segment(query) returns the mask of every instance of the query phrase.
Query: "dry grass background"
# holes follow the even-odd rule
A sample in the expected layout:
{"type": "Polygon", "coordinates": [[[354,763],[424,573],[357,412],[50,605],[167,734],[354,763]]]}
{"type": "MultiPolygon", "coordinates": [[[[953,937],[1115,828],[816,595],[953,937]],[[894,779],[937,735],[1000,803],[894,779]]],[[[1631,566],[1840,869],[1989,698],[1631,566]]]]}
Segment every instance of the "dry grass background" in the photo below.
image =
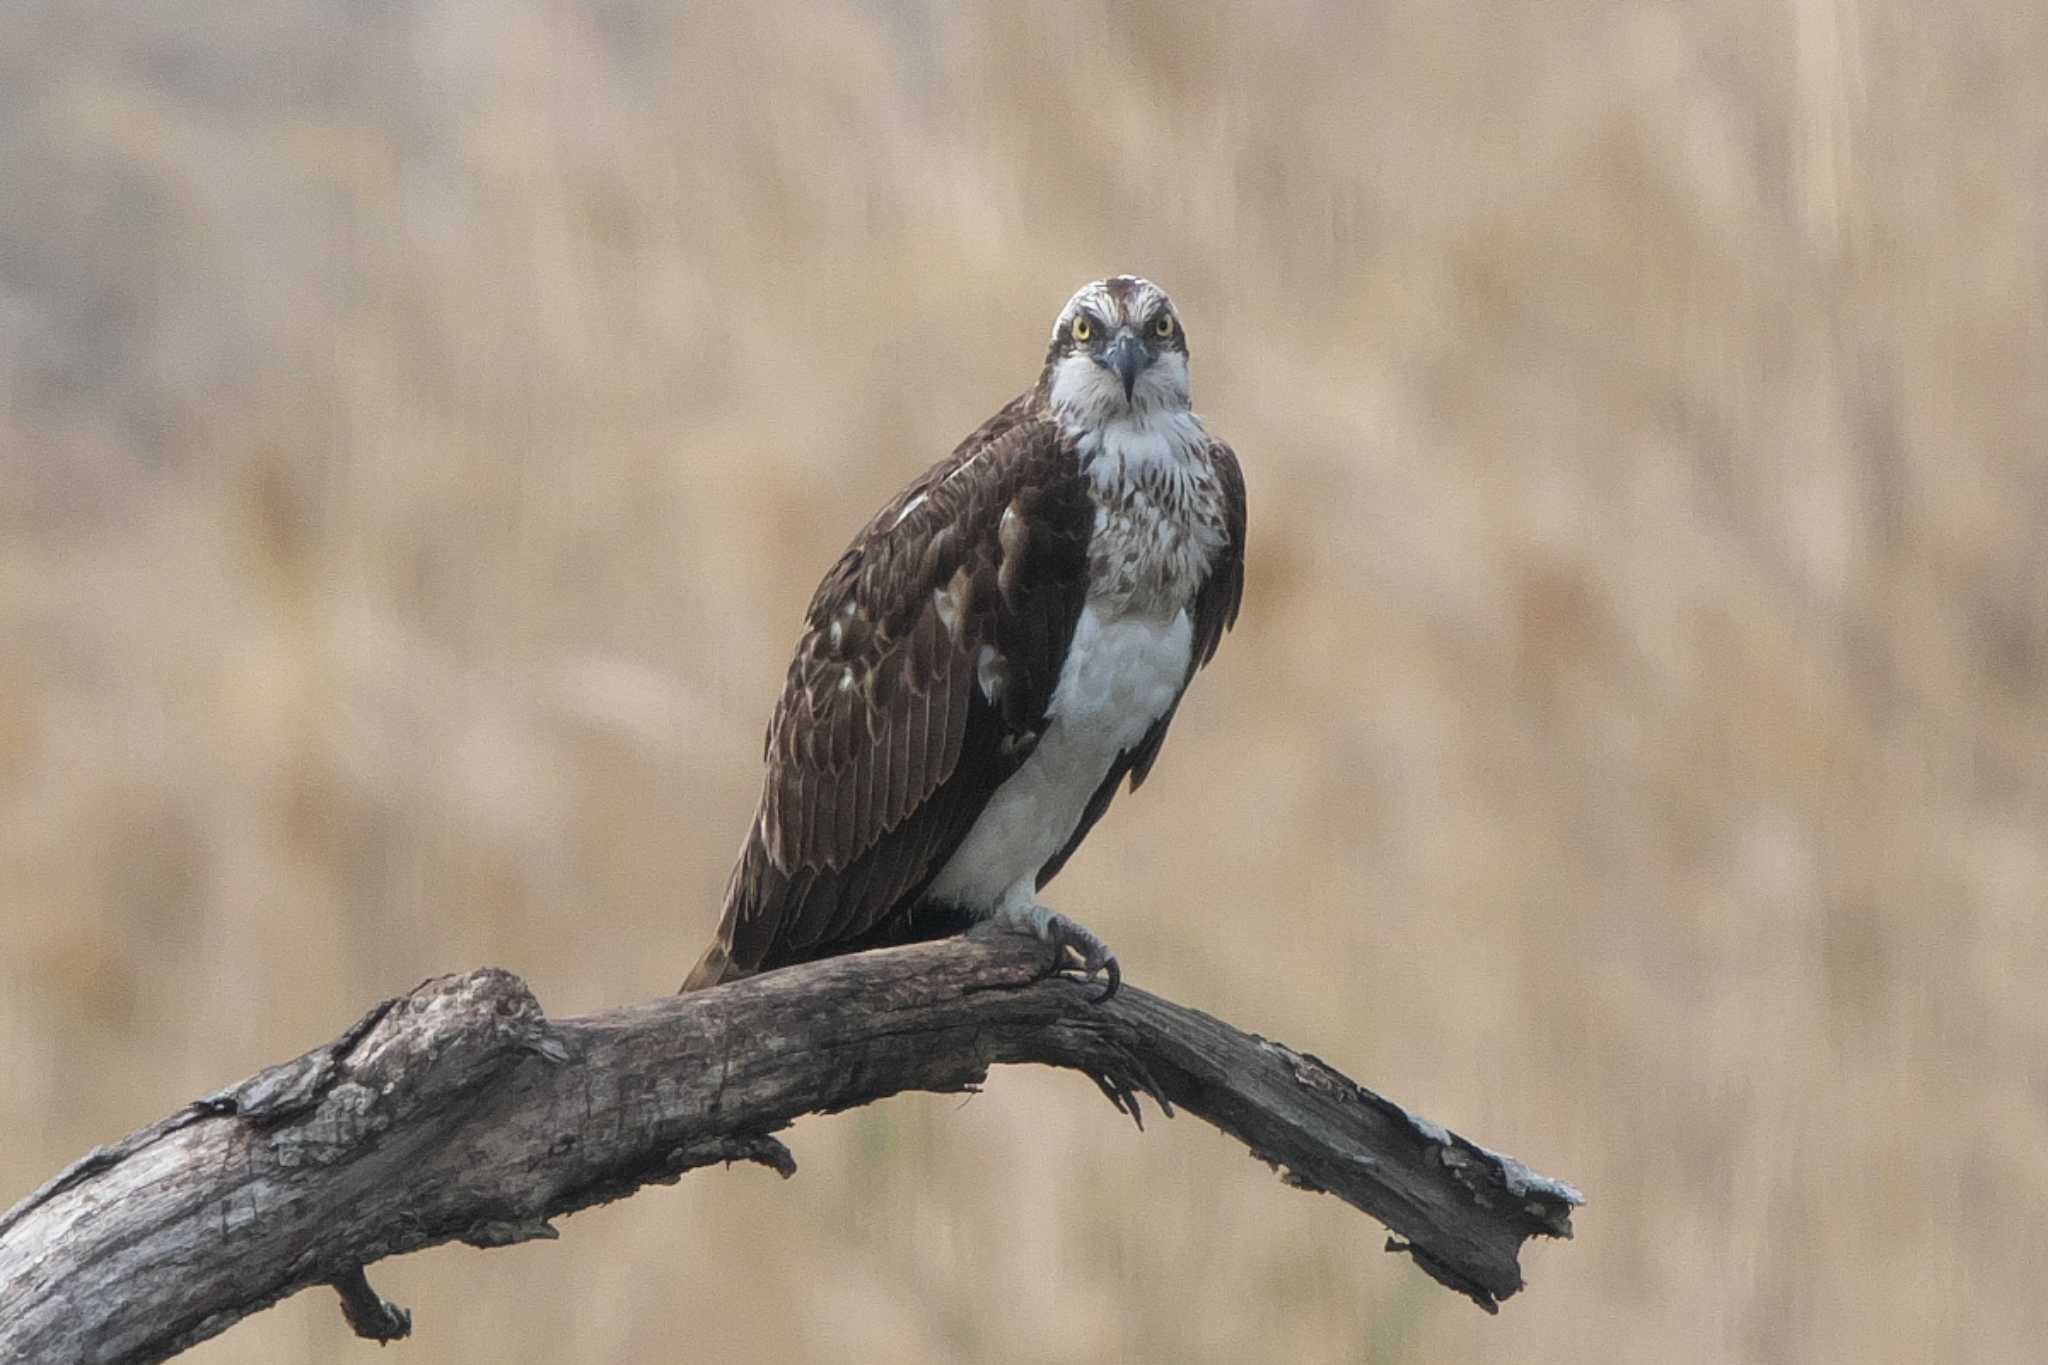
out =
{"type": "MultiPolygon", "coordinates": [[[[1246,617],[1184,712],[1154,783],[1120,806],[1054,891],[1118,945],[1136,980],[1296,1044],[1591,1193],[1577,1243],[1532,1248],[1529,1293],[1489,1320],[1381,1252],[1374,1225],[1294,1192],[1191,1120],[1135,1134],[1079,1078],[1004,1072],[974,1101],[913,1099],[797,1126],[798,1181],[735,1169],[567,1221],[561,1243],[385,1263],[376,1283],[420,1315],[401,1360],[1895,1361],[2037,1359],[2048,1326],[2048,310],[2048,10],[2025,1],[1514,5],[1077,3],[1018,13],[877,0],[795,7],[292,0],[263,8],[131,2],[0,8],[0,1203],[94,1144],[334,1033],[368,1002],[443,970],[503,963],[563,1013],[668,991],[703,943],[756,787],[759,735],[810,585],[868,510],[1033,376],[1054,310],[1087,277],[1136,268],[1176,292],[1194,339],[1198,406],[1244,456],[1254,507],[1246,617]]],[[[362,1360],[329,1295],[310,1293],[231,1331],[195,1361],[362,1360]]]]}

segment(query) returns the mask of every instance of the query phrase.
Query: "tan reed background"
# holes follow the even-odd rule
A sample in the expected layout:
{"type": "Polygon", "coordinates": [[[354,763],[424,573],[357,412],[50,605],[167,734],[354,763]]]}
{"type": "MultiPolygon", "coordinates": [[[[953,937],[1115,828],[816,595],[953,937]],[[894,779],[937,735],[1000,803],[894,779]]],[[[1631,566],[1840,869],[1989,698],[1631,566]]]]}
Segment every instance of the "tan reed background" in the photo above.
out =
{"type": "MultiPolygon", "coordinates": [[[[977,1099],[909,1099],[795,1128],[798,1180],[716,1170],[563,1224],[561,1242],[486,1254],[446,1248],[378,1268],[420,1329],[389,1361],[2021,1361],[2048,1328],[2048,106],[2048,11],[2034,3],[1064,4],[1030,10],[871,0],[804,6],[293,0],[260,8],[135,1],[0,9],[0,1203],[97,1143],[337,1032],[363,1005],[434,973],[494,962],[523,972],[552,1011],[579,1011],[671,990],[703,943],[756,786],[759,736],[810,586],[868,511],[1033,376],[1054,311],[1082,280],[1130,268],[1174,291],[1193,337],[1198,407],[1244,456],[1254,515],[1245,620],[1188,704],[1151,786],[1123,802],[1051,895],[1117,944],[1133,979],[1290,1042],[1590,1192],[1576,1243],[1532,1248],[1529,1292],[1490,1320],[1382,1252],[1375,1225],[1295,1192],[1192,1120],[1131,1132],[1079,1077],[1000,1073],[977,1099]]],[[[325,1293],[268,1312],[192,1355],[205,1362],[366,1361],[325,1293]]]]}

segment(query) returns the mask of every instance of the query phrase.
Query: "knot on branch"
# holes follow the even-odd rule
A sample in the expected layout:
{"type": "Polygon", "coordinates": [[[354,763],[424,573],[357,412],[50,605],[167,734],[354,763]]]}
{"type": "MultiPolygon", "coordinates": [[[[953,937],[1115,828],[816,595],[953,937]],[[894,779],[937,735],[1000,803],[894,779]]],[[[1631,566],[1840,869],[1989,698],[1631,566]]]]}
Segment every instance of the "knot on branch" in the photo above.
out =
{"type": "Polygon", "coordinates": [[[462,974],[431,979],[386,1006],[356,1041],[344,1060],[351,1078],[402,1105],[410,1094],[464,1090],[493,1078],[505,1065],[529,1053],[560,1061],[568,1057],[563,1044],[554,1036],[539,1002],[520,978],[504,969],[484,968],[462,974]]]}

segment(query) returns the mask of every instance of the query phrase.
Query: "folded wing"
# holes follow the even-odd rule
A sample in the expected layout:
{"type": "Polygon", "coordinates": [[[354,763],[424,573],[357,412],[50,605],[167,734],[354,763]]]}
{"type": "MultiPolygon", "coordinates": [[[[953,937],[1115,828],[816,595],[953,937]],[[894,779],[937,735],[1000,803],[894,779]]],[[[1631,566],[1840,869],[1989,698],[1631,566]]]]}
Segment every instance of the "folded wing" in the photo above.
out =
{"type": "Polygon", "coordinates": [[[863,530],[816,590],[768,735],[763,799],[730,883],[717,940],[685,984],[686,990],[916,932],[910,918],[919,896],[965,837],[996,788],[1023,762],[1037,738],[1085,593],[1093,505],[1074,459],[1048,418],[1034,416],[1021,398],[906,489],[863,530]]]}

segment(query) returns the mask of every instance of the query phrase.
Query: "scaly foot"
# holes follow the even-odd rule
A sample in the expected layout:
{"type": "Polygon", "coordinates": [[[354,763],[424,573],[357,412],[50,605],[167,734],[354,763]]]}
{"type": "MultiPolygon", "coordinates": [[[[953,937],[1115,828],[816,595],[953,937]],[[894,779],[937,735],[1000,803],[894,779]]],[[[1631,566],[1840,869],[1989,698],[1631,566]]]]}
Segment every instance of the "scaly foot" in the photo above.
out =
{"type": "Polygon", "coordinates": [[[1120,986],[1120,967],[1116,957],[1102,940],[1086,927],[1064,915],[1055,912],[1047,915],[1039,936],[1053,945],[1054,955],[1048,974],[1065,971],[1069,952],[1079,959],[1079,969],[1085,982],[1093,982],[1098,975],[1106,974],[1105,988],[1097,998],[1097,1003],[1106,1002],[1116,994],[1120,986]]]}
{"type": "Polygon", "coordinates": [[[997,906],[990,918],[994,927],[1030,935],[1054,947],[1053,957],[1045,972],[1046,976],[1077,969],[1087,983],[1106,973],[1107,981],[1098,1003],[1109,1000],[1119,990],[1121,977],[1118,961],[1106,944],[1085,926],[1035,901],[1027,887],[1018,889],[997,906]],[[1070,967],[1069,953],[1079,962],[1070,967]]]}

